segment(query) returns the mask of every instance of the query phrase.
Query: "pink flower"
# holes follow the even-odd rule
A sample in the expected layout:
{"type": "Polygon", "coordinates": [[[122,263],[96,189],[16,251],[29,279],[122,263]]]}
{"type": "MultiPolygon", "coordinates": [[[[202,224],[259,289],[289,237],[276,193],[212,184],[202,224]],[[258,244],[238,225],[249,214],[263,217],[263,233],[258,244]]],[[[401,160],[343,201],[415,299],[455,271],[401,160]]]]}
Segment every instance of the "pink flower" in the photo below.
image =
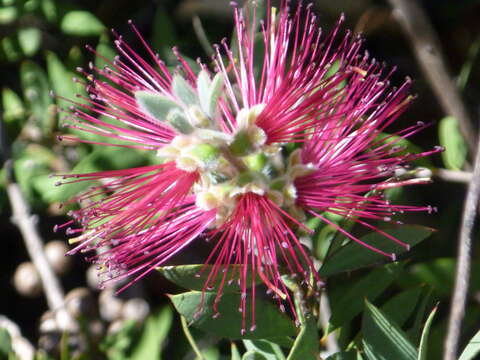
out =
{"type": "MultiPolygon", "coordinates": [[[[284,309],[283,301],[293,308],[291,296],[280,276],[285,273],[300,277],[315,290],[321,282],[313,263],[297,234],[307,217],[318,217],[354,241],[362,242],[323,215],[325,211],[344,216],[407,247],[369,222],[375,220],[390,222],[395,213],[407,211],[432,211],[430,207],[391,205],[382,195],[383,189],[429,182],[429,177],[407,178],[401,174],[406,163],[440,150],[414,154],[406,153],[398,142],[425,127],[421,122],[390,135],[383,134],[413,99],[408,93],[411,82],[408,78],[399,88],[392,88],[388,81],[393,73],[361,51],[362,39],[348,32],[339,36],[343,16],[331,33],[323,34],[310,7],[299,5],[292,14],[286,1],[277,9],[270,9],[261,25],[261,36],[256,36],[255,26],[246,19],[256,19],[257,14],[246,14],[240,9],[234,9],[237,38],[237,54],[224,42],[216,48],[213,71],[199,61],[201,70],[198,74],[174,48],[180,67],[174,73],[155,55],[132,24],[132,28],[152,58],[148,61],[143,59],[118,35],[115,43],[120,56],[104,69],[92,67],[93,75],[87,74],[89,99],[84,103],[75,103],[67,126],[109,138],[111,142],[92,143],[156,151],[159,164],[145,167],[85,174],[64,175],[68,183],[97,179],[104,183],[71,200],[82,204],[81,209],[70,212],[74,220],[58,227],[67,227],[67,233],[77,235],[72,253],[95,250],[89,258],[114,280],[133,276],[135,281],[166,262],[199,238],[209,238],[214,246],[205,264],[211,264],[204,291],[218,282],[215,311],[227,281],[227,269],[233,264],[239,265],[240,308],[243,315],[242,333],[255,327],[255,290],[248,273],[258,276],[284,309]],[[297,149],[288,153],[284,146],[290,143],[298,144],[297,149]],[[264,46],[265,54],[261,59],[256,52],[259,44],[264,46]],[[250,309],[246,308],[248,293],[252,300],[250,309]],[[78,222],[78,229],[68,226],[78,222]]],[[[363,243],[367,247],[394,259],[394,255],[363,243]]]]}

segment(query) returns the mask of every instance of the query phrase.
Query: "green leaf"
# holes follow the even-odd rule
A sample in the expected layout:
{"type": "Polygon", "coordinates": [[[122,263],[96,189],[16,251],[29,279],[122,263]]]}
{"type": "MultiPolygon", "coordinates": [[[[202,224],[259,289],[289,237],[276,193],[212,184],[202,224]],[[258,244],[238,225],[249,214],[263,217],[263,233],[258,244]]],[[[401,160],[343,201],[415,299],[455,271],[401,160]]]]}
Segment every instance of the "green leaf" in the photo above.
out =
{"type": "Polygon", "coordinates": [[[260,353],[253,350],[249,350],[251,351],[247,351],[242,357],[242,360],[268,360],[265,356],[260,353]]]}
{"type": "Polygon", "coordinates": [[[173,318],[173,313],[171,307],[165,306],[162,310],[149,316],[145,322],[142,334],[129,359],[136,360],[157,360],[161,359],[161,354],[162,346],[166,339],[167,339],[168,333],[171,327],[173,318]]]}
{"type": "MultiPolygon", "coordinates": [[[[214,333],[219,336],[234,339],[267,339],[285,336],[296,336],[296,330],[291,320],[286,315],[282,313],[272,304],[265,301],[260,298],[255,299],[256,331],[247,331],[245,335],[241,335],[242,314],[238,310],[240,299],[239,294],[224,293],[218,305],[219,316],[213,319],[213,306],[215,298],[218,294],[214,293],[193,291],[171,296],[170,298],[178,312],[186,318],[189,323],[198,328],[204,331],[214,333]],[[199,307],[203,304],[202,308],[199,307]]],[[[247,309],[250,309],[250,297],[247,296],[247,309]]],[[[245,314],[248,320],[249,314],[245,314]]]]}
{"type": "Polygon", "coordinates": [[[56,0],[41,0],[41,5],[42,11],[46,19],[50,22],[56,22],[57,20],[58,14],[57,7],[55,1],[56,0]]]}
{"type": "Polygon", "coordinates": [[[372,301],[378,297],[401,273],[401,265],[397,263],[388,264],[381,268],[374,270],[364,277],[359,280],[344,293],[338,301],[331,301],[332,313],[327,330],[327,334],[339,327],[350,321],[363,310],[363,300],[366,298],[372,301]]]}
{"type": "Polygon", "coordinates": [[[62,18],[60,26],[61,29],[65,34],[77,36],[97,36],[103,33],[106,27],[91,13],[86,11],[75,10],[69,12],[62,18]]]}
{"type": "Polygon", "coordinates": [[[189,106],[198,104],[198,97],[195,91],[192,87],[183,77],[178,74],[173,75],[172,87],[172,91],[177,98],[182,101],[184,105],[189,106]]]}
{"type": "MultiPolygon", "coordinates": [[[[413,143],[407,139],[403,137],[386,133],[380,133],[377,139],[379,141],[379,145],[384,144],[388,144],[393,147],[394,146],[399,146],[403,148],[403,150],[399,151],[397,155],[405,155],[408,153],[421,153],[423,150],[418,146],[413,143]]],[[[424,157],[411,161],[413,165],[431,168],[433,165],[428,157],[424,157]]]]}
{"type": "Polygon", "coordinates": [[[206,112],[208,116],[212,117],[215,113],[215,112],[219,98],[220,98],[224,83],[223,76],[221,73],[215,74],[215,76],[210,87],[208,94],[208,99],[206,105],[206,112]]]}
{"type": "Polygon", "coordinates": [[[328,360],[358,360],[362,359],[361,355],[356,353],[352,351],[347,351],[349,352],[339,352],[332,355],[325,359],[328,360]]]}
{"type": "Polygon", "coordinates": [[[208,73],[203,69],[199,74],[197,80],[197,84],[198,94],[200,102],[201,107],[207,116],[212,117],[215,113],[219,97],[220,97],[224,82],[223,81],[223,77],[221,73],[216,74],[213,80],[210,80],[208,73]]]}
{"type": "Polygon", "coordinates": [[[180,106],[177,103],[166,97],[157,93],[154,93],[146,91],[138,91],[134,93],[138,104],[144,113],[148,114],[151,117],[160,121],[167,121],[167,116],[172,110],[176,110],[182,111],[180,106]]]}
{"type": "Polygon", "coordinates": [[[109,40],[107,36],[101,36],[100,40],[95,50],[96,55],[95,58],[95,66],[100,69],[104,68],[109,63],[104,59],[108,60],[112,62],[117,54],[110,44],[109,40]]]}
{"type": "Polygon", "coordinates": [[[39,29],[32,27],[24,28],[19,30],[17,34],[20,47],[26,56],[33,56],[38,50],[40,46],[41,40],[41,33],[39,29]]]}
{"type": "MultiPolygon", "coordinates": [[[[327,277],[339,273],[353,270],[385,261],[385,256],[377,253],[354,241],[350,241],[347,245],[343,246],[326,259],[319,271],[320,277],[327,277]]],[[[417,225],[403,225],[394,228],[384,229],[385,232],[412,247],[416,245],[425,239],[433,233],[433,229],[417,225]]],[[[368,244],[388,253],[401,254],[407,251],[404,247],[389,239],[377,232],[372,232],[360,238],[360,240],[368,244]]]]}
{"type": "Polygon", "coordinates": [[[58,57],[52,52],[47,52],[46,56],[48,76],[51,84],[56,95],[58,95],[69,100],[65,100],[57,97],[56,102],[59,107],[66,108],[72,105],[72,101],[83,102],[82,100],[76,97],[76,94],[81,92],[85,95],[83,87],[77,84],[73,80],[74,74],[66,69],[65,67],[58,57]]]}
{"type": "Polygon", "coordinates": [[[365,310],[362,323],[363,342],[367,358],[371,360],[382,359],[409,360],[417,360],[417,351],[408,339],[406,335],[396,323],[389,319],[386,315],[367,300],[365,300],[365,310]]]}
{"type": "Polygon", "coordinates": [[[295,341],[295,342],[288,356],[287,360],[317,359],[320,352],[319,347],[319,343],[317,325],[314,317],[309,315],[305,320],[301,327],[301,330],[295,341]]]}
{"type": "Polygon", "coordinates": [[[400,293],[393,297],[388,300],[380,309],[398,324],[401,326],[407,321],[414,311],[419,299],[422,292],[422,288],[417,287],[400,293]]]}
{"type": "Polygon", "coordinates": [[[421,336],[420,343],[419,347],[418,360],[427,360],[428,344],[428,339],[432,323],[437,310],[437,307],[435,307],[430,314],[426,322],[421,336]]]}
{"type": "Polygon", "coordinates": [[[175,129],[182,134],[191,134],[194,130],[193,126],[190,123],[188,118],[187,118],[182,110],[174,109],[168,113],[167,117],[167,121],[171,127],[172,126],[175,129]]]}
{"type": "Polygon", "coordinates": [[[460,131],[457,119],[451,116],[448,116],[440,120],[439,125],[439,138],[440,144],[446,149],[441,155],[446,168],[454,170],[461,170],[465,162],[468,150],[464,139],[460,131]]]}
{"type": "Polygon", "coordinates": [[[457,360],[474,360],[476,357],[480,352],[480,332],[479,330],[469,342],[461,354],[459,359],[457,360]]]}
{"type": "Polygon", "coordinates": [[[13,350],[11,342],[11,337],[9,333],[6,329],[2,328],[0,328],[0,358],[6,358],[13,350]]]}
{"type": "Polygon", "coordinates": [[[3,88],[2,91],[3,118],[6,123],[12,123],[23,120],[25,116],[25,110],[24,105],[21,99],[15,92],[8,88],[3,88]]]}
{"type": "Polygon", "coordinates": [[[239,352],[238,348],[234,342],[231,342],[231,360],[241,360],[241,356],[239,352]]]}
{"type": "Polygon", "coordinates": [[[0,8],[0,24],[2,25],[6,25],[11,23],[16,20],[18,16],[18,12],[16,7],[14,6],[3,6],[1,7],[0,8]]]}
{"type": "MultiPolygon", "coordinates": [[[[197,264],[199,265],[190,265],[166,266],[157,268],[158,271],[168,280],[186,289],[193,290],[202,291],[210,273],[214,270],[212,265],[197,264]]],[[[211,285],[212,287],[210,291],[218,290],[224,274],[226,280],[222,291],[226,293],[240,293],[241,289],[238,285],[240,265],[229,265],[226,274],[220,272],[211,285]],[[228,285],[229,280],[233,280],[230,285],[228,285]]],[[[251,273],[248,272],[246,281],[247,287],[251,286],[251,273]]],[[[262,283],[261,279],[257,276],[256,280],[256,284],[262,283]]]]}
{"type": "Polygon", "coordinates": [[[33,119],[42,131],[44,135],[49,135],[53,129],[56,118],[55,114],[50,107],[52,104],[52,100],[49,94],[50,88],[47,78],[41,67],[30,61],[24,61],[20,68],[20,74],[24,97],[27,101],[33,119]]]}
{"type": "Polygon", "coordinates": [[[279,345],[269,341],[265,340],[243,340],[243,342],[247,351],[254,351],[262,355],[267,360],[285,360],[285,357],[279,345]]]}
{"type": "Polygon", "coordinates": [[[13,164],[13,168],[16,179],[28,201],[31,203],[37,198],[34,189],[34,182],[39,176],[51,174],[50,163],[55,160],[55,154],[48,149],[39,145],[34,145],[32,144],[23,151],[15,160],[13,164]]]}

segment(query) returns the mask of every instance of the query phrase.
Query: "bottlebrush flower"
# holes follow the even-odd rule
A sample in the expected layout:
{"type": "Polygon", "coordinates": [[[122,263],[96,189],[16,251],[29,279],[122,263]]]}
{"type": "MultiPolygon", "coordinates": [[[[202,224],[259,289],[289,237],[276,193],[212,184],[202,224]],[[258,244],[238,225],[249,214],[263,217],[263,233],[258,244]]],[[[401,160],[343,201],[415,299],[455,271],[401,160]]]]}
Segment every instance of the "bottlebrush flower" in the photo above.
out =
{"type": "MultiPolygon", "coordinates": [[[[111,142],[83,141],[157,152],[159,164],[138,168],[63,176],[68,183],[98,179],[104,184],[74,198],[82,207],[71,212],[73,220],[58,227],[78,236],[71,240],[78,245],[70,253],[90,251],[89,260],[100,265],[103,273],[115,280],[131,277],[136,281],[200,239],[210,238],[213,248],[205,264],[212,265],[203,291],[218,283],[215,310],[229,279],[226,271],[233,264],[239,266],[240,308],[243,315],[242,333],[255,327],[255,286],[250,290],[252,278],[259,277],[280,304],[284,301],[293,308],[291,297],[281,277],[282,273],[300,277],[314,289],[320,281],[308,252],[301,244],[297,232],[307,217],[318,217],[354,241],[362,242],[323,215],[325,211],[344,216],[397,242],[402,243],[371,224],[370,220],[391,221],[394,213],[408,211],[431,211],[430,207],[391,205],[382,195],[383,189],[429,182],[428,178],[406,178],[400,174],[403,165],[440,149],[416,154],[406,153],[398,142],[426,126],[420,122],[389,136],[383,134],[411,102],[409,78],[398,88],[390,87],[389,80],[393,72],[361,52],[362,39],[349,32],[339,36],[343,15],[331,33],[323,34],[310,7],[300,5],[291,12],[287,1],[283,1],[279,9],[269,8],[258,35],[255,28],[256,10],[250,15],[235,7],[236,51],[224,41],[215,50],[213,70],[200,62],[201,71],[197,73],[174,48],[180,65],[173,73],[154,53],[133,25],[133,30],[152,58],[146,61],[118,35],[115,43],[119,56],[103,70],[92,66],[92,74],[82,71],[87,79],[89,98],[73,105],[67,126],[108,138],[111,142]],[[289,143],[298,146],[295,150],[286,150],[289,143]],[[257,53],[258,46],[263,46],[264,54],[257,53]],[[252,299],[247,310],[247,295],[252,299]]],[[[361,243],[367,247],[394,259],[394,255],[361,243]]]]}

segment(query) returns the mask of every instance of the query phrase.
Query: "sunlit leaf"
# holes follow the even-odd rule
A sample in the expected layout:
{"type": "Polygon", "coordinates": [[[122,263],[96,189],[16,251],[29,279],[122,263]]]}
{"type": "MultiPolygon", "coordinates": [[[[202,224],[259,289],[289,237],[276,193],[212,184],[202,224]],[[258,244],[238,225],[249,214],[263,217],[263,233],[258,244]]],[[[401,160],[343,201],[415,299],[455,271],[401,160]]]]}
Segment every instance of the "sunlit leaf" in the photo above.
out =
{"type": "Polygon", "coordinates": [[[38,29],[33,27],[24,28],[19,30],[17,34],[20,47],[26,56],[31,56],[35,54],[38,50],[40,46],[41,42],[41,31],[38,29]]]}
{"type": "MultiPolygon", "coordinates": [[[[193,290],[202,291],[209,276],[213,269],[212,265],[197,264],[199,265],[190,265],[168,266],[160,267],[156,269],[166,278],[170,281],[186,289],[193,290]]],[[[226,293],[240,293],[241,289],[238,285],[239,276],[241,268],[241,265],[230,265],[226,273],[220,272],[211,285],[209,291],[213,291],[217,290],[222,282],[223,276],[225,276],[225,283],[222,291],[226,293]]],[[[247,286],[251,286],[251,273],[248,271],[246,280],[247,286]]],[[[257,277],[256,284],[261,283],[261,279],[257,277]]]]}
{"type": "Polygon", "coordinates": [[[479,330],[469,342],[461,354],[459,360],[474,360],[476,357],[480,352],[480,332],[479,330]]]}
{"type": "Polygon", "coordinates": [[[426,322],[421,336],[420,343],[419,347],[418,360],[426,360],[428,359],[427,355],[428,351],[428,338],[429,336],[432,323],[437,310],[437,307],[435,307],[430,314],[426,322]]]}
{"type": "Polygon", "coordinates": [[[87,11],[76,10],[68,12],[62,19],[60,26],[61,29],[65,34],[77,36],[95,36],[99,35],[105,31],[105,27],[97,17],[91,13],[87,11]]]}
{"type": "Polygon", "coordinates": [[[457,119],[451,116],[448,116],[440,120],[439,125],[439,139],[440,143],[446,150],[441,154],[445,167],[449,169],[456,170],[462,169],[466,159],[468,149],[464,139],[460,131],[457,119]]]}
{"type": "MultiPolygon", "coordinates": [[[[284,314],[279,311],[274,305],[259,298],[255,300],[256,327],[256,331],[247,331],[245,335],[241,336],[242,320],[242,314],[238,310],[240,299],[238,294],[225,293],[221,298],[218,308],[220,315],[213,319],[213,304],[217,293],[206,293],[202,294],[202,292],[193,291],[176,295],[170,297],[177,311],[185,317],[190,324],[204,331],[213,333],[219,336],[234,339],[266,339],[284,336],[296,336],[296,329],[291,320],[284,314]]],[[[247,295],[247,309],[250,309],[250,299],[247,295]]]]}

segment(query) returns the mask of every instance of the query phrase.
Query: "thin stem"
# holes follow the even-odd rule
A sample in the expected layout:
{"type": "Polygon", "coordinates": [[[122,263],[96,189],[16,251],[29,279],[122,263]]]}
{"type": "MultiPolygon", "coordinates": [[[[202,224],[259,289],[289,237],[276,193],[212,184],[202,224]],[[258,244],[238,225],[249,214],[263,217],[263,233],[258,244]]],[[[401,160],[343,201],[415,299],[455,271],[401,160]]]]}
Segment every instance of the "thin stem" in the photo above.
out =
{"type": "Polygon", "coordinates": [[[187,321],[185,317],[181,316],[181,321],[183,330],[186,337],[196,355],[198,360],[205,360],[205,358],[198,347],[192,335],[189,330],[188,326],[187,321]]]}
{"type": "Polygon", "coordinates": [[[434,170],[434,176],[444,181],[462,183],[467,183],[467,184],[472,180],[473,176],[471,172],[456,170],[450,170],[441,168],[434,170]]]}
{"type": "Polygon", "coordinates": [[[475,139],[475,132],[472,126],[473,123],[461,99],[455,82],[450,75],[442,52],[440,43],[434,29],[425,13],[416,0],[388,0],[393,9],[393,15],[401,25],[411,44],[421,68],[432,88],[442,107],[446,113],[453,116],[457,119],[461,131],[467,143],[472,154],[474,154],[476,146],[475,139]]]}
{"type": "Polygon", "coordinates": [[[472,234],[475,221],[480,193],[480,147],[479,145],[475,159],[473,175],[472,180],[468,188],[467,194],[465,202],[459,238],[455,284],[451,305],[447,336],[444,348],[444,360],[455,360],[461,331],[462,322],[464,315],[470,276],[471,260],[472,234]]]}

